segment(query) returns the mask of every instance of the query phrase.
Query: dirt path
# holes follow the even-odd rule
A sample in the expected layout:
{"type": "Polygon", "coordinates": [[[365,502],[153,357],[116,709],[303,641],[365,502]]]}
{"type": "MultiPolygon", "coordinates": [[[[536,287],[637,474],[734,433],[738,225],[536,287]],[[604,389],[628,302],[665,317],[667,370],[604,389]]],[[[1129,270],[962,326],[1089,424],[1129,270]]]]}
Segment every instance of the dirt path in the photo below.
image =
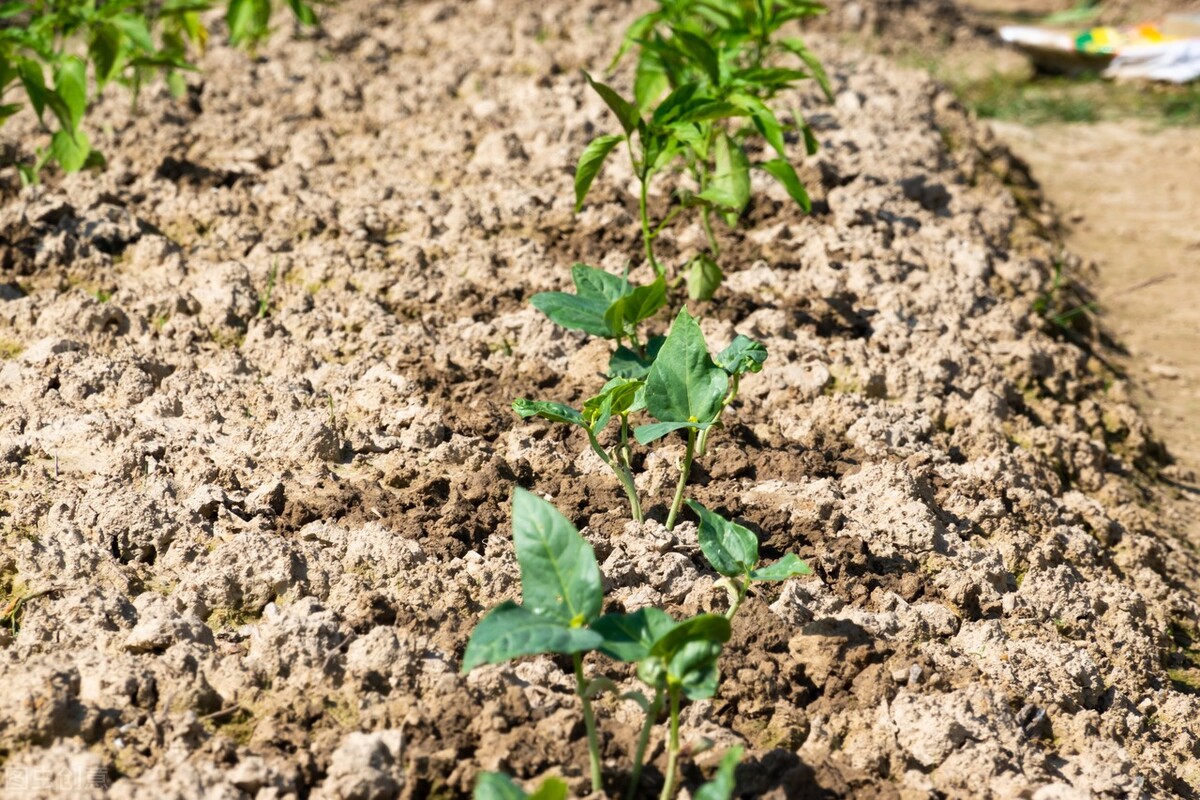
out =
{"type": "MultiPolygon", "coordinates": [[[[1099,271],[1096,286],[1102,323],[1129,350],[1123,366],[1128,371],[1154,427],[1176,460],[1173,478],[1194,489],[1200,469],[1200,320],[1196,313],[1200,290],[1194,278],[1200,265],[1200,137],[1193,128],[1150,130],[1134,121],[1093,125],[1056,125],[1031,128],[1011,123],[994,123],[995,130],[1030,165],[1049,198],[1071,222],[1066,244],[1075,252],[1097,264],[1099,271]]],[[[1200,533],[1200,523],[1192,523],[1193,533],[1200,533]]]]}

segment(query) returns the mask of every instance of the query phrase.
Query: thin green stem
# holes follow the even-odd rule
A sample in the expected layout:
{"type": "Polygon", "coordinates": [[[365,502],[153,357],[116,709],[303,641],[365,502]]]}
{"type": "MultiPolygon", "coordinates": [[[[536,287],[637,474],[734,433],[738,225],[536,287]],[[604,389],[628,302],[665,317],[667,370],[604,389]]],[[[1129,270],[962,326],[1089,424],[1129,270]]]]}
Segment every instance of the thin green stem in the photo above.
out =
{"type": "Polygon", "coordinates": [[[677,770],[678,759],[680,747],[679,736],[679,721],[680,689],[671,687],[668,691],[670,702],[670,729],[668,743],[668,761],[665,782],[660,800],[670,800],[673,793],[677,770]]]}
{"type": "Polygon", "coordinates": [[[672,530],[682,503],[686,484],[689,476],[696,448],[697,434],[694,429],[688,429],[688,435],[684,458],[680,470],[680,477],[666,524],[667,530],[672,530]]]}
{"type": "Polygon", "coordinates": [[[649,175],[640,176],[639,210],[646,260],[654,270],[656,277],[662,277],[665,273],[654,256],[653,247],[654,235],[651,230],[648,209],[648,189],[649,175]]]}
{"type": "Polygon", "coordinates": [[[711,225],[711,209],[705,205],[702,209],[701,217],[703,228],[707,238],[712,256],[714,260],[719,259],[720,253],[720,249],[711,225]]]}
{"type": "Polygon", "coordinates": [[[729,583],[730,606],[725,615],[727,619],[732,620],[743,602],[747,594],[750,582],[748,577],[744,583],[741,580],[730,578],[729,583]]]}
{"type": "MultiPolygon", "coordinates": [[[[626,462],[629,458],[627,454],[615,459],[601,446],[594,433],[589,429],[584,428],[588,435],[590,446],[597,455],[614,473],[626,494],[631,508],[631,517],[638,522],[644,522],[644,516],[637,493],[631,470],[626,462]]],[[[627,439],[628,423],[627,417],[622,417],[622,442],[619,448],[628,449],[627,439]]]]}
{"type": "Polygon", "coordinates": [[[591,780],[593,792],[602,792],[602,778],[598,737],[595,718],[590,700],[587,696],[588,682],[583,673],[583,656],[580,652],[573,655],[577,687],[577,692],[581,700],[589,749],[591,780]]]}
{"type": "Polygon", "coordinates": [[[637,743],[630,775],[630,780],[626,794],[626,800],[634,800],[637,795],[644,763],[645,756],[652,730],[662,709],[663,697],[663,687],[656,687],[655,697],[646,711],[646,718],[637,743]]]}

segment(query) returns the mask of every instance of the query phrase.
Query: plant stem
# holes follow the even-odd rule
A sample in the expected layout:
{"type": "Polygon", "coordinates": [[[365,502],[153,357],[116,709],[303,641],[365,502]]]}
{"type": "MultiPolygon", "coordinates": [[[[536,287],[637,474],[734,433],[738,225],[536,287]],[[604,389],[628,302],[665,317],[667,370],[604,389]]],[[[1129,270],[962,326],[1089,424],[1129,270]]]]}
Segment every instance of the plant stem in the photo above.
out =
{"type": "Polygon", "coordinates": [[[664,276],[664,271],[655,258],[652,244],[654,236],[651,231],[648,210],[648,197],[647,199],[649,174],[640,179],[639,211],[646,259],[655,272],[656,277],[664,276]]]}
{"type": "Polygon", "coordinates": [[[669,800],[673,792],[676,777],[678,757],[680,748],[679,737],[679,719],[680,689],[671,687],[668,691],[670,702],[670,729],[668,743],[668,761],[665,782],[660,800],[669,800]]]}
{"type": "Polygon", "coordinates": [[[626,800],[633,800],[637,795],[650,735],[662,708],[663,696],[663,691],[662,687],[656,687],[655,697],[646,712],[646,718],[638,740],[632,766],[629,783],[626,794],[626,800]]]}
{"type": "Polygon", "coordinates": [[[750,582],[748,577],[745,582],[735,579],[730,579],[730,606],[725,615],[727,619],[731,620],[739,609],[746,596],[750,582]]]}
{"type": "Polygon", "coordinates": [[[593,792],[602,792],[602,779],[598,738],[595,719],[591,703],[586,694],[588,686],[583,670],[583,655],[577,652],[574,656],[574,663],[577,686],[577,692],[580,697],[582,705],[589,749],[591,780],[593,792]]]}
{"type": "Polygon", "coordinates": [[[684,458],[682,463],[679,481],[666,524],[667,530],[672,530],[682,503],[686,484],[689,476],[694,456],[697,437],[695,429],[688,429],[688,438],[684,458]]]}
{"type": "MultiPolygon", "coordinates": [[[[628,459],[627,455],[616,460],[605,451],[592,431],[585,429],[588,435],[590,445],[595,453],[613,471],[626,494],[630,504],[632,518],[638,522],[643,522],[644,518],[633,477],[627,463],[628,459]]],[[[627,450],[627,416],[623,421],[622,441],[620,448],[627,450]]]]}
{"type": "Polygon", "coordinates": [[[711,218],[710,220],[711,211],[708,206],[703,207],[701,216],[703,228],[705,232],[714,261],[719,259],[720,249],[711,225],[711,218]]]}

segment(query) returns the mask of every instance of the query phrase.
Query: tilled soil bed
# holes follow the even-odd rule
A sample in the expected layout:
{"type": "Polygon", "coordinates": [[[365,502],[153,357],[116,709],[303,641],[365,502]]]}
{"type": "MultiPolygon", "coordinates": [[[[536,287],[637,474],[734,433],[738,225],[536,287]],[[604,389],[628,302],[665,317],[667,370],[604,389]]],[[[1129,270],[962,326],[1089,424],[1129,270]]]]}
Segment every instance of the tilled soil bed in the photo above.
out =
{"type": "MultiPolygon", "coordinates": [[[[606,344],[560,330],[527,303],[534,292],[567,287],[573,260],[620,271],[641,250],[628,168],[610,164],[582,215],[573,215],[572,168],[584,143],[614,125],[579,71],[603,69],[638,6],[617,2],[350,2],[325,10],[319,36],[278,39],[255,59],[214,46],[183,104],[148,92],[137,115],[116,95],[95,110],[95,136],[110,168],[9,193],[0,210],[0,678],[0,791],[14,797],[357,798],[465,796],[479,769],[503,769],[523,779],[556,772],[586,794],[586,750],[569,661],[542,657],[459,675],[463,645],[482,611],[519,592],[508,517],[514,485],[549,497],[596,546],[612,611],[659,605],[677,615],[724,607],[690,522],[664,529],[680,443],[637,465],[650,521],[633,524],[614,479],[576,434],[514,417],[508,404],[519,395],[579,404],[606,365],[606,344]]],[[[1053,325],[1055,263],[1064,257],[1026,173],[931,80],[812,36],[834,79],[836,104],[813,93],[785,98],[811,120],[823,149],[801,165],[816,207],[804,217],[776,186],[758,185],[745,234],[725,234],[729,279],[711,304],[691,304],[716,347],[745,332],[771,349],[693,478],[693,497],[759,531],[765,557],[796,551],[815,572],[750,597],[723,658],[720,695],[686,708],[683,738],[717,745],[689,761],[684,782],[695,787],[729,743],[748,745],[738,791],[752,797],[1155,797],[1200,792],[1200,706],[1189,648],[1197,625],[1197,556],[1163,524],[1157,471],[1165,457],[1107,362],[1097,333],[1053,325]]],[[[635,705],[610,695],[598,701],[608,781],[619,791],[640,716],[635,705]]],[[[665,233],[665,252],[690,250],[703,238],[698,226],[665,233]]],[[[659,729],[648,788],[664,766],[659,729]]]]}

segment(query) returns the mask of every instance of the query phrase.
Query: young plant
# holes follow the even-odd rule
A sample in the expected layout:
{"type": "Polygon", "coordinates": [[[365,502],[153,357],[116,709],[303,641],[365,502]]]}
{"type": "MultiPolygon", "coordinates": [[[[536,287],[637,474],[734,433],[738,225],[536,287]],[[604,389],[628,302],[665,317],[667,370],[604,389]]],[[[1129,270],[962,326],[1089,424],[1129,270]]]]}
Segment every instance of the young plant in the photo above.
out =
{"type": "Polygon", "coordinates": [[[600,618],[603,597],[600,571],[592,548],[568,520],[549,503],[518,487],[513,494],[513,536],[521,576],[522,604],[506,601],[490,611],[473,630],[463,656],[462,673],[466,673],[480,665],[503,663],[521,656],[551,653],[573,655],[577,693],[581,701],[589,749],[591,782],[595,792],[602,789],[598,735],[591,700],[591,682],[584,676],[583,654],[597,649],[605,642],[602,635],[586,627],[600,618]]]}
{"type": "Polygon", "coordinates": [[[647,713],[637,744],[630,777],[628,799],[636,797],[650,735],[665,702],[668,706],[669,726],[667,745],[668,761],[662,800],[672,797],[676,780],[680,750],[679,717],[681,703],[684,698],[695,700],[710,698],[716,693],[720,680],[718,662],[723,645],[730,637],[729,619],[721,615],[703,614],[678,622],[659,609],[646,608],[629,614],[611,614],[600,618],[591,626],[605,638],[600,651],[618,661],[637,664],[638,678],[653,691],[653,699],[637,698],[647,713]]]}
{"type": "MultiPolygon", "coordinates": [[[[66,173],[104,164],[103,156],[94,151],[82,123],[89,104],[111,81],[126,85],[136,98],[141,86],[155,74],[163,73],[172,92],[179,97],[187,89],[181,72],[195,69],[189,60],[189,50],[203,50],[209,34],[199,15],[213,6],[212,0],[113,0],[12,0],[0,3],[0,124],[25,107],[8,95],[20,89],[50,137],[48,146],[36,149],[34,164],[17,164],[23,182],[34,183],[43,167],[56,162],[66,173]]],[[[233,43],[253,43],[266,35],[271,14],[271,0],[228,0],[227,18],[233,43]]],[[[305,25],[316,24],[312,8],[303,0],[286,0],[298,20],[305,25]]]]}
{"type": "MultiPolygon", "coordinates": [[[[831,96],[825,71],[799,39],[774,37],[785,23],[823,11],[822,5],[800,0],[662,0],[659,9],[641,17],[631,27],[613,65],[632,47],[640,49],[632,102],[587,75],[590,84],[619,119],[625,135],[603,135],[590,142],[578,162],[575,185],[577,208],[581,208],[589,189],[608,154],[623,141],[628,142],[631,163],[641,185],[639,207],[646,260],[660,275],[664,273],[653,252],[653,241],[678,213],[696,208],[708,242],[708,252],[693,255],[685,269],[690,297],[709,300],[722,280],[719,242],[712,228],[712,216],[717,215],[734,228],[749,202],[751,162],[744,146],[751,134],[761,135],[776,156],[754,165],[778,181],[804,211],[811,211],[810,199],[786,153],[785,127],[768,103],[780,93],[811,77],[831,96]],[[691,175],[696,190],[676,189],[677,203],[656,226],[650,222],[646,199],[649,184],[655,175],[670,169],[691,175]],[[783,53],[798,57],[806,69],[773,66],[770,62],[783,53]],[[643,110],[652,112],[649,122],[642,119],[643,110]],[[661,105],[653,105],[669,90],[661,105]]],[[[815,136],[796,113],[809,155],[816,151],[815,136]]]]}
{"type": "Polygon", "coordinates": [[[712,568],[723,576],[719,582],[728,592],[730,605],[725,617],[731,620],[739,609],[752,585],[756,583],[782,581],[795,576],[811,574],[808,565],[794,554],[787,554],[777,561],[765,566],[759,566],[759,545],[757,537],[752,531],[711,511],[696,501],[689,500],[688,504],[700,520],[698,536],[701,549],[712,568]]]}
{"type": "Polygon", "coordinates": [[[602,388],[601,393],[585,401],[582,412],[557,402],[518,399],[513,402],[513,410],[523,418],[537,417],[579,427],[585,432],[593,452],[613,471],[626,494],[630,505],[632,518],[641,523],[644,519],[632,472],[632,454],[630,444],[630,415],[644,408],[641,381],[614,377],[602,388]],[[614,418],[619,419],[619,434],[616,444],[610,449],[605,449],[598,437],[614,418]]]}
{"type": "Polygon", "coordinates": [[[718,425],[721,415],[737,396],[741,375],[760,371],[767,356],[765,346],[739,335],[715,360],[710,356],[704,337],[696,320],[683,307],[646,376],[644,392],[646,410],[657,422],[640,426],[633,431],[638,443],[646,445],[673,431],[683,431],[686,437],[685,454],[680,466],[680,476],[665,524],[672,530],[681,506],[694,458],[705,454],[710,431],[718,425]]]}

